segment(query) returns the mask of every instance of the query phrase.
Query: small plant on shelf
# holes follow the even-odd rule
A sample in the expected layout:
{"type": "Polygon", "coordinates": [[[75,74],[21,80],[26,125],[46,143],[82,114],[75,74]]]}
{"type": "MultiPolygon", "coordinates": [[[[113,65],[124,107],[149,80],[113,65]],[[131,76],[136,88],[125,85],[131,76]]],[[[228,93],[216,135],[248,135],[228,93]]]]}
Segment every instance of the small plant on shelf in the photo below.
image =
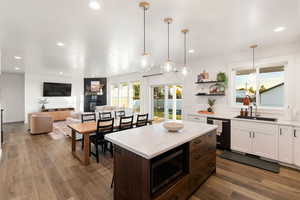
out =
{"type": "Polygon", "coordinates": [[[213,112],[213,107],[215,104],[216,100],[214,99],[208,99],[208,103],[209,107],[207,110],[209,112],[213,112]]]}
{"type": "Polygon", "coordinates": [[[222,82],[224,82],[224,85],[227,85],[228,81],[228,79],[226,75],[227,74],[223,72],[219,72],[217,75],[217,81],[222,82]]]}

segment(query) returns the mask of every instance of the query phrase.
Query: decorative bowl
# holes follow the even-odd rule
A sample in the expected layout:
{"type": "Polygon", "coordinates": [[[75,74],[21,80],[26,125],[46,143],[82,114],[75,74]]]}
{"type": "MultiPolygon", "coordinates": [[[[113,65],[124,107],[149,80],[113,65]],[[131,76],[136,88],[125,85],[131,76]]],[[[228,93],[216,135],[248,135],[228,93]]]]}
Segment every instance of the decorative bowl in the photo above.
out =
{"type": "Polygon", "coordinates": [[[165,122],[163,125],[163,127],[169,131],[170,132],[177,132],[182,129],[184,128],[184,124],[180,122],[171,121],[169,122],[165,122]]]}

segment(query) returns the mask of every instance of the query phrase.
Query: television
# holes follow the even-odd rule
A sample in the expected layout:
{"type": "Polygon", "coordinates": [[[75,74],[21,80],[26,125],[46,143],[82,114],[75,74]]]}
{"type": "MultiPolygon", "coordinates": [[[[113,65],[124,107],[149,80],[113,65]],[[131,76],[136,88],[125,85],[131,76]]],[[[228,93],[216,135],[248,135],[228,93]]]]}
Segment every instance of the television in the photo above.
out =
{"type": "Polygon", "coordinates": [[[46,97],[64,97],[71,96],[72,86],[72,84],[58,83],[54,83],[44,82],[43,87],[43,96],[46,97]]]}

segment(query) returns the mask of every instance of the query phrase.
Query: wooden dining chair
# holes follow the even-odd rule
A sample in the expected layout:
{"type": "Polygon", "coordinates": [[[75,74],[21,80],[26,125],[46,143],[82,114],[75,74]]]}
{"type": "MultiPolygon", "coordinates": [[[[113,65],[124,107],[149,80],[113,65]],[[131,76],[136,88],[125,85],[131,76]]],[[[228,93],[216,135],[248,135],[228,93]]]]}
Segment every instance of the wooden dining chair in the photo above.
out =
{"type": "Polygon", "coordinates": [[[147,126],[148,122],[148,118],[149,114],[148,113],[146,114],[138,115],[137,118],[136,127],[138,127],[147,126]]]}
{"type": "Polygon", "coordinates": [[[119,111],[115,111],[115,118],[125,117],[125,111],[123,110],[119,111]]]}
{"type": "MultiPolygon", "coordinates": [[[[107,147],[107,145],[109,142],[105,140],[104,136],[113,132],[114,130],[114,118],[109,118],[111,119],[99,119],[97,123],[97,130],[96,135],[92,136],[91,135],[90,146],[90,150],[91,148],[91,144],[94,144],[95,148],[95,152],[90,151],[90,154],[96,157],[97,163],[99,163],[99,151],[98,147],[100,144],[102,148],[102,152],[105,152],[107,147]]],[[[110,142],[110,149],[109,149],[112,155],[113,148],[112,150],[112,145],[110,142]]]]}
{"type": "Polygon", "coordinates": [[[122,116],[120,119],[119,128],[118,130],[120,131],[129,129],[133,128],[133,118],[135,117],[131,116],[126,116],[128,117],[122,116]]]}
{"type": "Polygon", "coordinates": [[[99,119],[111,119],[112,117],[112,113],[110,112],[100,112],[99,115],[99,119]]]}
{"type": "Polygon", "coordinates": [[[86,114],[82,114],[81,117],[81,122],[83,123],[92,121],[96,121],[96,113],[84,113],[86,114]]]}
{"type": "MultiPolygon", "coordinates": [[[[81,121],[82,123],[91,122],[93,121],[96,122],[96,113],[85,113],[81,115],[81,121]]],[[[81,146],[83,150],[84,144],[84,138],[83,136],[81,140],[82,142],[82,146],[81,146]]]]}

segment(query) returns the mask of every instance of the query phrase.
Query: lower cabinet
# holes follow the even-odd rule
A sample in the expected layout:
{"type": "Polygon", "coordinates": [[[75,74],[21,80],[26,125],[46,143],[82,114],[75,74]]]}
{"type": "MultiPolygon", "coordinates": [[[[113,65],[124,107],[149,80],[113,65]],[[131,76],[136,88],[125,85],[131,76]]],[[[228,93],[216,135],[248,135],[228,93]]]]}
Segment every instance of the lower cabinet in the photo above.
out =
{"type": "Polygon", "coordinates": [[[259,123],[245,121],[233,120],[231,122],[231,149],[237,151],[251,154],[274,160],[277,160],[281,162],[300,167],[300,129],[292,126],[285,125],[279,126],[275,124],[259,123]]]}
{"type": "Polygon", "coordinates": [[[293,148],[294,146],[294,157],[293,155],[294,160],[294,164],[299,167],[300,167],[300,128],[295,128],[294,131],[294,140],[293,144],[294,142],[293,148]]]}
{"type": "Polygon", "coordinates": [[[245,130],[241,128],[232,128],[231,133],[231,149],[234,150],[246,153],[250,153],[252,152],[252,148],[251,143],[252,145],[251,131],[245,129],[245,130]]]}
{"type": "Polygon", "coordinates": [[[279,133],[278,152],[278,160],[285,163],[290,164],[296,165],[296,166],[300,167],[300,128],[296,128],[289,126],[280,126],[279,129],[279,133]]]}
{"type": "Polygon", "coordinates": [[[277,129],[275,133],[273,132],[257,131],[253,131],[252,134],[252,154],[267,158],[273,159],[276,160],[277,158],[277,140],[278,138],[277,133],[277,129]]]}
{"type": "Polygon", "coordinates": [[[282,162],[290,164],[293,164],[293,145],[294,141],[293,128],[289,126],[281,126],[279,127],[279,131],[278,150],[278,159],[281,163],[282,162]]]}
{"type": "Polygon", "coordinates": [[[278,129],[276,125],[267,124],[251,122],[241,121],[232,121],[231,135],[231,149],[241,152],[246,153],[252,154],[267,158],[277,160],[277,153],[278,129]]]}

